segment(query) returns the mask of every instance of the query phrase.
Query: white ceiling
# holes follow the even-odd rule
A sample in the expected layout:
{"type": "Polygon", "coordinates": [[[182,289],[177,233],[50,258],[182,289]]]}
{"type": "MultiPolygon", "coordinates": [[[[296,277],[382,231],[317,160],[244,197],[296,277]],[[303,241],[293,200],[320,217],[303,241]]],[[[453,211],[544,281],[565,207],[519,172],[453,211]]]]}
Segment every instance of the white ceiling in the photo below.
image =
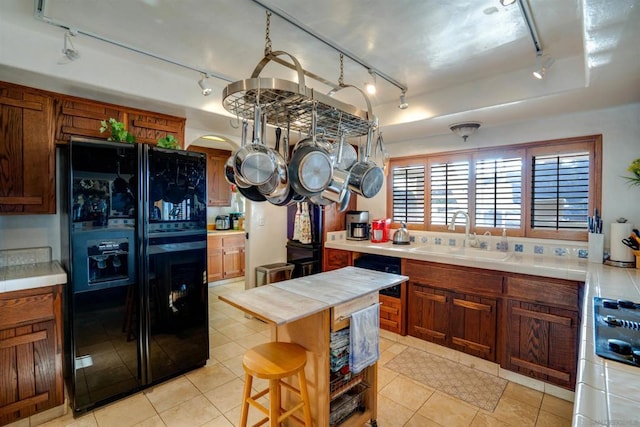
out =
{"type": "MultiPolygon", "coordinates": [[[[536,52],[518,3],[505,7],[495,0],[259,0],[273,9],[280,11],[408,88],[407,97],[410,107],[404,111],[397,108],[400,89],[377,76],[378,94],[370,98],[388,142],[447,132],[449,123],[478,119],[488,126],[553,114],[600,108],[640,101],[640,0],[528,0],[544,53],[556,59],[543,81],[530,76],[536,65],[536,52]]],[[[81,31],[73,42],[81,52],[85,31],[191,66],[237,80],[248,78],[263,55],[265,44],[265,9],[251,0],[46,0],[45,16],[81,31]]],[[[274,14],[271,18],[270,34],[273,50],[283,50],[297,58],[306,70],[337,84],[339,75],[339,52],[274,14]]],[[[344,63],[344,82],[362,87],[369,76],[364,66],[346,57],[344,63]]],[[[261,76],[295,79],[294,74],[283,66],[271,63],[262,71],[261,76]]],[[[222,103],[222,90],[228,82],[211,77],[215,89],[207,101],[222,103]]],[[[364,107],[360,93],[344,90],[337,95],[346,102],[364,107]]],[[[210,120],[199,105],[187,111],[188,120],[210,120]]],[[[327,92],[329,87],[307,78],[306,85],[327,92]]],[[[199,75],[194,71],[194,92],[199,75]]],[[[104,49],[119,49],[104,43],[104,49]]]]}

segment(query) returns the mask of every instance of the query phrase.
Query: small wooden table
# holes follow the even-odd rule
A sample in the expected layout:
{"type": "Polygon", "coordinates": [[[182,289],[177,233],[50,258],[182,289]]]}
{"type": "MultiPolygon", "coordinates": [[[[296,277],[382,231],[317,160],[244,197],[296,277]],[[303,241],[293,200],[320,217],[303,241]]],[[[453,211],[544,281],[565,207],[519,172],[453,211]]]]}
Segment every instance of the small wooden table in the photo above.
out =
{"type": "MultiPolygon", "coordinates": [[[[331,387],[330,382],[330,332],[349,326],[349,314],[378,302],[378,291],[409,280],[407,276],[392,274],[353,267],[345,268],[275,283],[218,297],[219,299],[271,325],[271,339],[275,341],[296,342],[307,349],[307,364],[305,371],[308,382],[312,417],[316,426],[330,426],[331,387]]],[[[377,404],[377,363],[364,370],[364,381],[369,386],[364,397],[364,412],[354,414],[339,425],[345,426],[361,426],[370,419],[372,426],[376,426],[377,404]]]]}

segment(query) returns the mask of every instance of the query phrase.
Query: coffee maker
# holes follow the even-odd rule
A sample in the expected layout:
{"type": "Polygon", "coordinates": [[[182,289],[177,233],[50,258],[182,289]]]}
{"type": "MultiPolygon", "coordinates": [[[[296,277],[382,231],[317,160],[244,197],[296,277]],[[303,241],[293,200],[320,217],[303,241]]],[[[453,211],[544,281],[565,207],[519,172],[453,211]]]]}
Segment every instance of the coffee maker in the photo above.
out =
{"type": "Polygon", "coordinates": [[[346,239],[351,240],[369,240],[369,211],[346,211],[346,228],[347,234],[346,239]]]}

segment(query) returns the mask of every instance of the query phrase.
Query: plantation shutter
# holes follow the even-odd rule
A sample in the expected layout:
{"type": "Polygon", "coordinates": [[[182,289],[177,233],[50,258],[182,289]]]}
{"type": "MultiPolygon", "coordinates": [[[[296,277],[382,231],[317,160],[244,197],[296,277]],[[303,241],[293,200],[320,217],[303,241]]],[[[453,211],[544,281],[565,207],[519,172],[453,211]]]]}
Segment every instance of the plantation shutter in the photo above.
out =
{"type": "Polygon", "coordinates": [[[433,225],[446,225],[450,219],[457,210],[468,211],[469,201],[469,161],[455,161],[448,163],[433,163],[430,167],[430,196],[431,200],[430,209],[430,223],[433,225]]]}
{"type": "Polygon", "coordinates": [[[410,166],[397,166],[392,169],[393,192],[392,194],[393,200],[392,205],[393,215],[392,222],[399,222],[423,224],[425,210],[424,206],[425,192],[424,188],[425,182],[425,169],[424,165],[414,165],[410,166]]]}
{"type": "Polygon", "coordinates": [[[533,157],[532,172],[532,227],[536,228],[556,230],[567,230],[586,229],[589,203],[590,159],[589,152],[580,152],[556,155],[542,155],[533,157]]]}
{"type": "Polygon", "coordinates": [[[475,225],[479,227],[510,228],[520,228],[522,221],[522,157],[505,159],[483,159],[475,161],[475,225]]]}

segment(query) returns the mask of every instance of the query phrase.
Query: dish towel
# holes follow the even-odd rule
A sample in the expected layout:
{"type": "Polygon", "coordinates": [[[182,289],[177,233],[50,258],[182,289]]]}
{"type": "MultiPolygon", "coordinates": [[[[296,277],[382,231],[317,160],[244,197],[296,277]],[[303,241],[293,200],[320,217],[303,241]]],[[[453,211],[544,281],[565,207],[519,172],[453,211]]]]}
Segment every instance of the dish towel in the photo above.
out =
{"type": "Polygon", "coordinates": [[[376,362],[379,357],[379,304],[375,304],[364,309],[355,312],[351,314],[350,327],[350,349],[349,362],[352,373],[358,373],[365,368],[376,362]]]}

